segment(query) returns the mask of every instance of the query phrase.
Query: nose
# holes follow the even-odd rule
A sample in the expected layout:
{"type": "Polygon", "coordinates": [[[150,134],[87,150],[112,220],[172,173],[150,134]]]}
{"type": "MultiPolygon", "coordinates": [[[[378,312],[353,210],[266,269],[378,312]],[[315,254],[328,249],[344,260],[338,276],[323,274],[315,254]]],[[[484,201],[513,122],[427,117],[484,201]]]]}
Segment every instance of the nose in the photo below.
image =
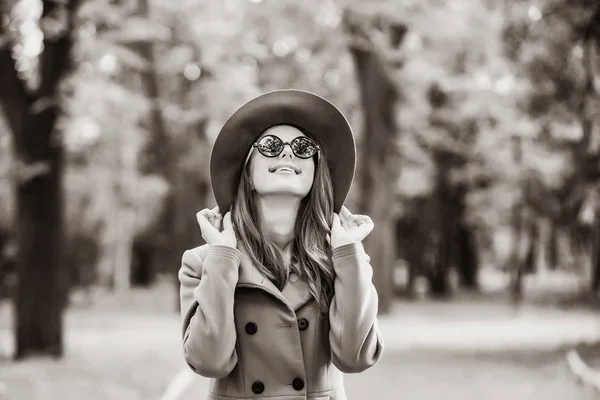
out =
{"type": "Polygon", "coordinates": [[[293,160],[295,157],[291,148],[291,145],[287,143],[286,142],[282,151],[279,156],[280,159],[287,157],[293,160]]]}

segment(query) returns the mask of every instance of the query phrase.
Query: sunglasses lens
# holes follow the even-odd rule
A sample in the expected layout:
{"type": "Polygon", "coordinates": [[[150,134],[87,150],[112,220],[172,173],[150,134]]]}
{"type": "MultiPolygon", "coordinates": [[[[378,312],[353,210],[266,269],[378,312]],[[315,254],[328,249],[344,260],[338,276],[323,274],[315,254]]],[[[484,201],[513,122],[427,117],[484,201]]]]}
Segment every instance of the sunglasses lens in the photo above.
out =
{"type": "Polygon", "coordinates": [[[258,143],[258,150],[264,155],[269,157],[273,157],[277,155],[282,151],[283,143],[280,139],[274,136],[267,135],[263,137],[258,143]]]}
{"type": "Polygon", "coordinates": [[[291,144],[292,150],[297,157],[304,158],[309,158],[313,156],[317,151],[317,147],[314,141],[307,137],[298,137],[293,140],[291,144]]]}

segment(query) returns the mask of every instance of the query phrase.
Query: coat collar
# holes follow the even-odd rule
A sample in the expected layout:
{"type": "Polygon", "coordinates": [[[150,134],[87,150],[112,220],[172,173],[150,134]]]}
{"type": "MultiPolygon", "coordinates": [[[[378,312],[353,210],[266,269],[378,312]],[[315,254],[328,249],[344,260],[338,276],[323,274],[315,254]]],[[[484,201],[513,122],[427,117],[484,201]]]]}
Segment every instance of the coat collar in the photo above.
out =
{"type": "Polygon", "coordinates": [[[261,289],[272,295],[295,311],[309,302],[312,298],[308,285],[305,281],[299,279],[295,282],[288,281],[288,282],[281,291],[268,279],[264,276],[253,262],[242,244],[238,242],[238,248],[242,256],[240,266],[239,275],[237,287],[249,287],[261,289]]]}

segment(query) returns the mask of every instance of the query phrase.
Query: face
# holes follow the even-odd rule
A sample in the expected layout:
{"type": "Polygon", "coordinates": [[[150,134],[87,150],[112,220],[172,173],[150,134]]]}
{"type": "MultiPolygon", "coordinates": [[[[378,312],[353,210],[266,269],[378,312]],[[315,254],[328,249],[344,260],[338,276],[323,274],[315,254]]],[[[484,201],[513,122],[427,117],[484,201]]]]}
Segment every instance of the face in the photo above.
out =
{"type": "MultiPolygon", "coordinates": [[[[250,161],[250,178],[257,193],[262,196],[281,194],[287,194],[301,198],[305,197],[309,192],[313,183],[315,171],[315,166],[314,157],[304,159],[297,157],[292,151],[290,145],[286,144],[280,154],[274,157],[267,157],[262,154],[255,148],[252,154],[250,161]]],[[[280,138],[283,142],[290,143],[295,137],[306,137],[301,131],[294,127],[286,125],[281,125],[270,128],[263,133],[260,138],[267,135],[274,135],[280,138]]]]}

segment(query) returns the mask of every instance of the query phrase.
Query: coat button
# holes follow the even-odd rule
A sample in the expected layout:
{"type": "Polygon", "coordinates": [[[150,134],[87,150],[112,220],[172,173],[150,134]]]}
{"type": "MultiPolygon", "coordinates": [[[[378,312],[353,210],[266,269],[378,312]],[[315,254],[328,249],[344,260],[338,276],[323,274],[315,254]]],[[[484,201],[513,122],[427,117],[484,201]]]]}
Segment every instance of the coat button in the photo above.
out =
{"type": "Polygon", "coordinates": [[[246,324],[245,329],[246,333],[250,335],[254,335],[257,331],[258,329],[257,325],[253,322],[250,322],[246,324]]]}
{"type": "Polygon", "coordinates": [[[304,381],[302,378],[298,377],[294,379],[292,383],[293,388],[298,391],[303,389],[304,387],[304,381]]]}
{"type": "Polygon", "coordinates": [[[298,325],[300,330],[303,331],[307,329],[309,325],[309,321],[305,318],[300,318],[298,321],[298,325]]]}
{"type": "Polygon", "coordinates": [[[252,392],[256,394],[260,394],[264,392],[265,387],[262,381],[255,381],[252,385],[252,392]]]}

